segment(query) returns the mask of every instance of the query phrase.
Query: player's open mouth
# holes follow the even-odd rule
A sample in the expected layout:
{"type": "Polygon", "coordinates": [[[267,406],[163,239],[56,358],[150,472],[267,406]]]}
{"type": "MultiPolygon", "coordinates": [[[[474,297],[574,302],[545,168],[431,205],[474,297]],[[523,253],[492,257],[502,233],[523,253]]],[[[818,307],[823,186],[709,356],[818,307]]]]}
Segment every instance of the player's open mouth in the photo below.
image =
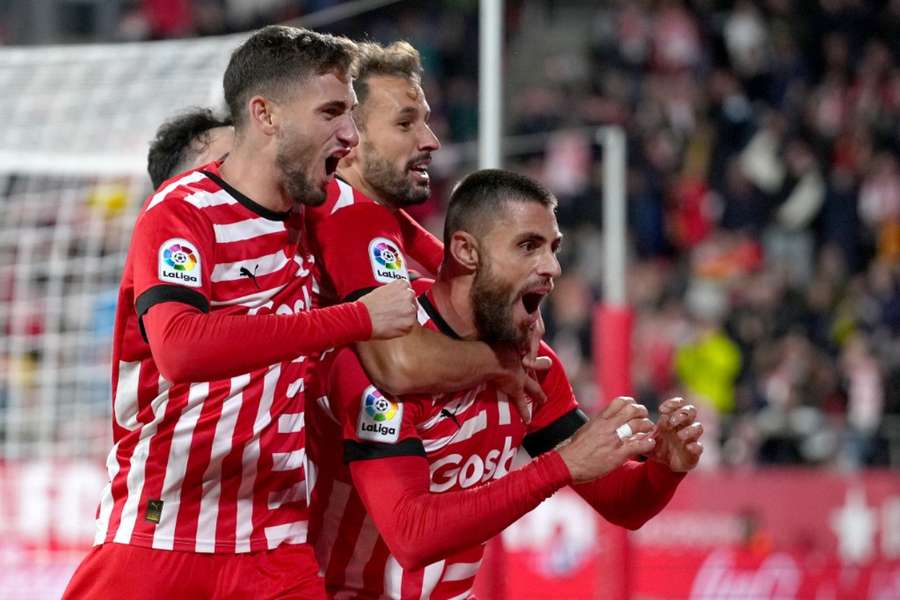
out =
{"type": "Polygon", "coordinates": [[[408,170],[410,171],[419,179],[427,181],[429,180],[428,168],[430,165],[431,161],[430,157],[412,163],[408,166],[408,170]]]}
{"type": "Polygon", "coordinates": [[[542,301],[546,294],[539,292],[529,292],[522,295],[522,303],[525,310],[528,314],[533,314],[538,310],[542,301]]]}
{"type": "Polygon", "coordinates": [[[331,177],[336,171],[340,160],[348,154],[350,150],[346,148],[342,148],[331,153],[325,160],[325,172],[327,177],[331,177]]]}

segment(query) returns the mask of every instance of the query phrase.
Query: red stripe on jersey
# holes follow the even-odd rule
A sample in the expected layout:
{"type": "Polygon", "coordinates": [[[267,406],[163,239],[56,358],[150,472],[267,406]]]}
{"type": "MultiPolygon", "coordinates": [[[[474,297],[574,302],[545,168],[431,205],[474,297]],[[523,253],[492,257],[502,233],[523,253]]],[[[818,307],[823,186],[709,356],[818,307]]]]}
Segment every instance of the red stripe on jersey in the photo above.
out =
{"type": "Polygon", "coordinates": [[[205,426],[206,423],[213,423],[218,421],[222,413],[223,402],[230,388],[230,381],[217,381],[210,384],[209,397],[204,403],[191,444],[181,495],[181,503],[175,530],[175,537],[177,541],[174,545],[174,549],[185,551],[195,551],[195,545],[187,541],[196,539],[203,488],[204,475],[210,464],[215,428],[205,426]]]}

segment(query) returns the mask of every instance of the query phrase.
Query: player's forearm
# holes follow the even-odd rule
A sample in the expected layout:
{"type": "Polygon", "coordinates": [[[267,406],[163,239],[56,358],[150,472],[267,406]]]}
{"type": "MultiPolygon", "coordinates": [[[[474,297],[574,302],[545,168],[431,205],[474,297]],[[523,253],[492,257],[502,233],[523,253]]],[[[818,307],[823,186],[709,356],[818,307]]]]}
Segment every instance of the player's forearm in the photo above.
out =
{"type": "Polygon", "coordinates": [[[203,313],[193,307],[176,302],[164,302],[151,307],[144,316],[143,321],[154,358],[162,375],[171,382],[196,382],[228,378],[307,354],[366,339],[371,335],[371,323],[366,307],[360,302],[337,305],[329,308],[301,312],[293,315],[226,315],[215,313],[203,313]]]}
{"type": "Polygon", "coordinates": [[[381,341],[373,341],[357,344],[357,351],[364,368],[371,379],[380,389],[394,395],[425,393],[433,394],[453,392],[471,387],[498,376],[503,371],[496,354],[488,345],[481,342],[454,340],[445,335],[416,326],[411,333],[403,337],[381,341]]]}
{"type": "Polygon", "coordinates": [[[570,481],[570,475],[563,461],[556,452],[549,452],[520,469],[511,472],[502,478],[471,489],[437,494],[429,492],[429,475],[427,462],[418,456],[351,462],[353,480],[367,509],[392,553],[406,570],[421,568],[466,548],[485,542],[502,531],[570,481]]]}
{"type": "Polygon", "coordinates": [[[599,514],[612,523],[632,530],[637,529],[662,510],[670,501],[684,475],[683,473],[674,473],[664,465],[650,461],[642,463],[629,461],[604,477],[589,483],[572,486],[599,514]]]}

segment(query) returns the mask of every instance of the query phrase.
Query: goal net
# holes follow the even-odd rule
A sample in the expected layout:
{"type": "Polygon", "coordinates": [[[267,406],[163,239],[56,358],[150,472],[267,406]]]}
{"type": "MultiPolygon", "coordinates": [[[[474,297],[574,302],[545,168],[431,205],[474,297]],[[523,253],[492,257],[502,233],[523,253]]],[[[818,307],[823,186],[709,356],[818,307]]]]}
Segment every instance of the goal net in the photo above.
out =
{"type": "Polygon", "coordinates": [[[162,121],[189,106],[218,106],[221,101],[221,77],[231,51],[242,38],[233,36],[181,41],[0,50],[0,159],[0,568],[0,598],[57,597],[93,534],[93,515],[105,477],[103,459],[111,445],[110,352],[117,290],[136,214],[151,189],[145,167],[148,145],[162,121]]]}

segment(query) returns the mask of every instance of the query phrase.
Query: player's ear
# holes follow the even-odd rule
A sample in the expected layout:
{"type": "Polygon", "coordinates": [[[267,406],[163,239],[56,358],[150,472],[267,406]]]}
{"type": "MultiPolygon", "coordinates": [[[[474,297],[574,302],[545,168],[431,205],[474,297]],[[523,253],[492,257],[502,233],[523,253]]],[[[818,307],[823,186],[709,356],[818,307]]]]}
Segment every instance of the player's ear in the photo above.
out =
{"type": "Polygon", "coordinates": [[[277,109],[273,102],[264,96],[256,95],[249,100],[247,105],[250,117],[250,121],[266,135],[275,135],[278,118],[276,113],[277,109]]]}
{"type": "Polygon", "coordinates": [[[475,271],[479,263],[479,249],[477,239],[469,233],[464,231],[456,231],[451,235],[450,246],[450,251],[451,255],[457,263],[467,271],[475,271]]]}

